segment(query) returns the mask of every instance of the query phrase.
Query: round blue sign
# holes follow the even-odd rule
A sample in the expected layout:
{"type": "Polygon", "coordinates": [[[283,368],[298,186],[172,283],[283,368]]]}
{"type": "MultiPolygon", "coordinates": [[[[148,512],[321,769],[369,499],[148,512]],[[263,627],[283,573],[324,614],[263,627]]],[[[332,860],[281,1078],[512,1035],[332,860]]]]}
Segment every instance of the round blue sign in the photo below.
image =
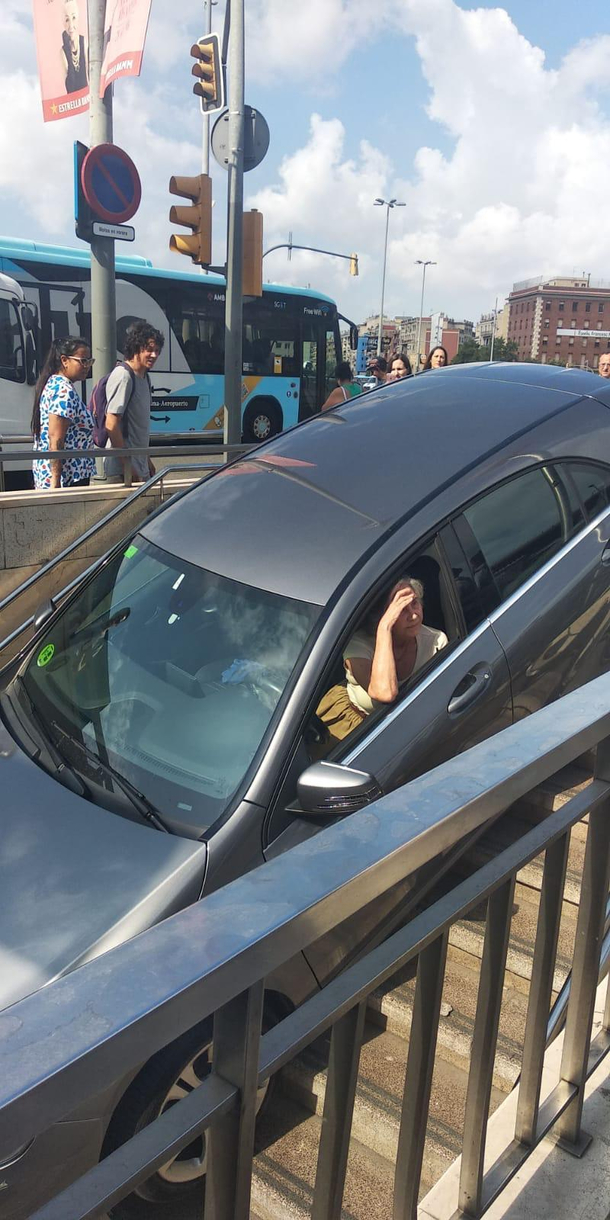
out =
{"type": "Polygon", "coordinates": [[[90,149],[83,161],[81,176],[82,186],[86,201],[96,217],[109,223],[123,224],[135,215],[141,200],[141,184],[138,172],[131,158],[120,148],[111,144],[102,144],[90,149]]]}

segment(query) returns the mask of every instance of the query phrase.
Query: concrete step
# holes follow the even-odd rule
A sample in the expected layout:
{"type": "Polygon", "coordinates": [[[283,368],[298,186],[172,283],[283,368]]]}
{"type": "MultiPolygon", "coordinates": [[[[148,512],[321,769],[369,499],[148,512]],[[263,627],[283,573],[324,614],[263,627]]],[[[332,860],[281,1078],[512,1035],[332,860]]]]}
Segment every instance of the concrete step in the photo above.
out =
{"type": "MultiPolygon", "coordinates": [[[[289,1096],[279,1096],[278,1101],[261,1120],[257,1132],[259,1150],[255,1158],[252,1186],[251,1220],[310,1220],[321,1127],[321,1119],[289,1096]]],[[[390,1162],[376,1155],[352,1138],[350,1148],[342,1213],[342,1220],[387,1220],[390,1213],[395,1168],[390,1162]]],[[[422,1196],[427,1188],[422,1182],[422,1196]]]]}
{"type": "MultiPolygon", "coordinates": [[[[563,806],[573,796],[588,786],[592,779],[592,768],[573,763],[562,769],[557,775],[542,783],[519,802],[519,817],[537,822],[547,813],[563,806]]],[[[588,816],[573,827],[573,837],[582,839],[586,841],[588,816]]]]}
{"type": "MultiPolygon", "coordinates": [[[[473,871],[483,866],[516,842],[531,829],[531,819],[519,816],[519,803],[515,803],[510,812],[493,825],[490,829],[457,864],[455,871],[456,875],[467,876],[473,871]]],[[[586,842],[586,828],[584,836],[580,827],[574,827],[571,834],[564,894],[565,900],[578,905],[580,899],[580,887],[586,842]]],[[[518,875],[518,882],[540,892],[543,878],[544,852],[522,868],[518,875]]]]}
{"type": "MultiPolygon", "coordinates": [[[[354,1139],[378,1156],[395,1163],[406,1068],[407,1044],[404,1039],[368,1023],[360,1061],[360,1069],[354,1109],[352,1132],[354,1139]]],[[[438,1056],[433,1080],[425,1159],[428,1179],[435,1180],[459,1153],[467,1083],[466,1073],[438,1056]]],[[[282,1087],[288,1096],[321,1118],[325,1097],[328,1044],[325,1040],[310,1048],[284,1069],[282,1087]]],[[[496,1107],[505,1094],[494,1087],[492,1106],[496,1107]]]]}
{"type": "MultiPolygon", "coordinates": [[[[437,1044],[437,1056],[465,1072],[469,1069],[479,981],[479,972],[471,958],[470,962],[448,960],[445,975],[437,1044]]],[[[497,1052],[494,1068],[494,1087],[505,1093],[511,1090],[521,1070],[521,1057],[528,1001],[520,989],[504,986],[497,1052]]],[[[372,995],[369,1002],[370,1019],[377,1022],[390,1033],[407,1040],[410,1035],[416,979],[412,978],[395,987],[381,989],[372,995]]]]}
{"type": "MultiPolygon", "coordinates": [[[[507,958],[505,985],[527,994],[531,978],[538,911],[538,895],[530,887],[517,883],[515,890],[515,897],[507,958]]],[[[448,957],[455,962],[468,965],[468,957],[478,959],[482,958],[485,928],[485,904],[481,904],[469,917],[456,923],[450,931],[448,957]]],[[[572,903],[563,901],[553,988],[554,992],[559,991],[567,977],[571,964],[578,908],[572,903]]]]}

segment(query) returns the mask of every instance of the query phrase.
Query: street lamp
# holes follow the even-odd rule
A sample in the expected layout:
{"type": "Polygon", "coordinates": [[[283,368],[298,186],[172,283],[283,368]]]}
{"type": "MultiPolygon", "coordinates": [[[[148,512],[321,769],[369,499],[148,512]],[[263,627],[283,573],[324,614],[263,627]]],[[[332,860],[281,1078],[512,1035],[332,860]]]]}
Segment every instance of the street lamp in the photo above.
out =
{"type": "Polygon", "coordinates": [[[418,330],[417,347],[417,365],[416,372],[419,372],[420,368],[421,334],[423,315],[424,296],[426,267],[430,265],[436,265],[436,262],[432,260],[423,260],[417,259],[414,264],[422,266],[422,284],[418,330]]]}
{"type": "Polygon", "coordinates": [[[377,348],[377,355],[381,355],[382,339],[382,333],[386,269],[388,234],[390,208],[406,206],[405,202],[399,202],[394,198],[389,201],[377,197],[374,202],[374,206],[385,206],[387,210],[386,215],[385,238],[384,247],[383,268],[380,311],[377,348]]]}

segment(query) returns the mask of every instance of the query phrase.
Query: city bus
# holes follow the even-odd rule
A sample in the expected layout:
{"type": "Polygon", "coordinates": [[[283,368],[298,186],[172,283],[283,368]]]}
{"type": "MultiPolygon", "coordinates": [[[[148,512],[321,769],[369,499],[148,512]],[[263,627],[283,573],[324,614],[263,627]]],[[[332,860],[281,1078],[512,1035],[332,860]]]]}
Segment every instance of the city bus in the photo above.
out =
{"type": "MultiPolygon", "coordinates": [[[[167,434],[195,441],[221,438],[223,430],[225,282],[221,276],[155,268],[147,258],[116,254],[117,304],[117,349],[120,355],[125,333],[131,322],[142,317],[160,330],[166,342],[152,375],[151,439],[161,444],[167,434]]],[[[335,383],[334,369],[341,356],[340,316],[333,299],[311,290],[265,284],[262,298],[245,298],[243,314],[242,425],[244,441],[262,441],[317,412],[335,383]]],[[[21,304],[35,341],[35,356],[39,365],[53,340],[71,334],[91,338],[90,251],[0,237],[0,273],[20,286],[21,304]]],[[[19,374],[7,377],[0,366],[0,417],[4,434],[28,434],[32,401],[31,383],[33,368],[25,372],[21,349],[24,341],[15,319],[5,341],[13,350],[8,363],[19,374]]],[[[81,389],[85,398],[91,390],[91,381],[81,389]]],[[[3,308],[16,310],[9,301],[3,308]]]]}

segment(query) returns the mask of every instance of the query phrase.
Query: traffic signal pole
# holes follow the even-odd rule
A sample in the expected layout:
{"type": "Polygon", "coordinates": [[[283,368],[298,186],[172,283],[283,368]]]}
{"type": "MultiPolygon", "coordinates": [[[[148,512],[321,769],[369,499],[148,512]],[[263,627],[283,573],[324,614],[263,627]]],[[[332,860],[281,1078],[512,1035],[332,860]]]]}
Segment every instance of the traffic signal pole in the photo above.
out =
{"type": "Polygon", "coordinates": [[[243,316],[243,184],[244,160],[244,81],[245,67],[244,44],[244,0],[227,0],[230,5],[230,25],[228,63],[229,79],[229,133],[227,255],[224,376],[225,398],[224,440],[226,444],[239,444],[241,439],[242,334],[243,316]]]}
{"type": "MultiPolygon", "coordinates": [[[[111,371],[116,361],[116,313],[115,240],[91,235],[91,303],[92,355],[95,359],[95,376],[98,378],[111,371]]],[[[99,98],[99,92],[103,55],[106,0],[88,0],[90,108],[90,147],[113,141],[112,84],[106,89],[104,98],[99,98]]]]}

